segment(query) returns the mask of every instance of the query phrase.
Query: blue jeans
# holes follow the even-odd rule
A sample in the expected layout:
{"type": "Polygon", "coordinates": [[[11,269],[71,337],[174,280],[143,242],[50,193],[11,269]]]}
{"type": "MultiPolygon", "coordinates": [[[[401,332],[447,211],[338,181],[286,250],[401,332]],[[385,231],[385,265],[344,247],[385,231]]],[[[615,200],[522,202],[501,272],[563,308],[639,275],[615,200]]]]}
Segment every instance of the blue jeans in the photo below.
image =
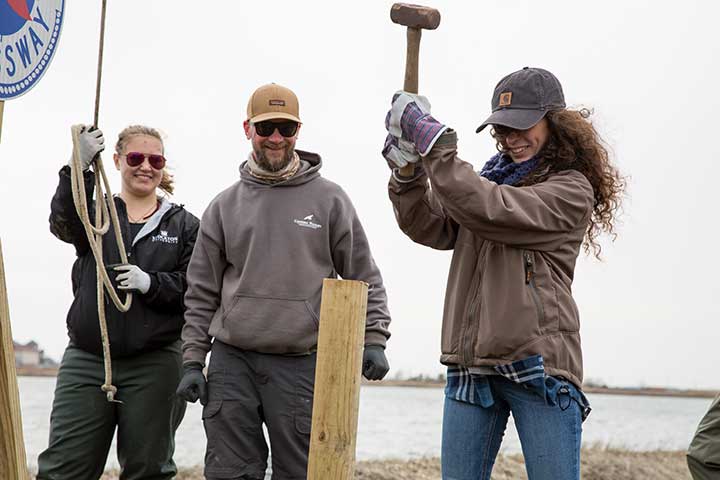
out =
{"type": "MultiPolygon", "coordinates": [[[[489,480],[501,443],[511,411],[519,435],[529,480],[580,480],[580,454],[582,423],[582,411],[579,405],[565,394],[565,399],[559,398],[558,405],[549,406],[541,396],[501,376],[487,376],[495,404],[486,408],[446,397],[443,420],[442,447],[442,479],[447,480],[489,480]]],[[[569,390],[576,388],[568,383],[569,390]]]]}

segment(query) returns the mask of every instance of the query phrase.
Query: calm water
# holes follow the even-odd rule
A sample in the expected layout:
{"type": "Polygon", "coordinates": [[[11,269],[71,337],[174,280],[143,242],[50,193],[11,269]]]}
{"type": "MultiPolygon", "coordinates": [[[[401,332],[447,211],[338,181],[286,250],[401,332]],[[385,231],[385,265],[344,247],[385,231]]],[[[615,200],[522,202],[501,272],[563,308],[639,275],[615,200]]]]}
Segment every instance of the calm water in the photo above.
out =
{"type": "MultiPolygon", "coordinates": [[[[357,446],[357,460],[388,458],[415,458],[425,456],[439,456],[443,397],[443,390],[438,388],[386,387],[363,387],[361,393],[357,446]]],[[[584,424],[583,441],[585,445],[600,444],[639,450],[669,449],[681,450],[686,448],[700,419],[711,403],[711,399],[676,398],[602,395],[588,395],[594,411],[584,424]]],[[[36,466],[38,454],[47,446],[49,422],[55,378],[19,377],[19,384],[25,441],[29,465],[36,466]]],[[[190,404],[176,437],[176,462],[182,466],[202,465],[205,446],[200,404],[190,404]]],[[[506,453],[520,452],[520,447],[515,427],[510,423],[501,450],[506,453]]],[[[108,462],[108,467],[117,466],[114,444],[108,462]]]]}

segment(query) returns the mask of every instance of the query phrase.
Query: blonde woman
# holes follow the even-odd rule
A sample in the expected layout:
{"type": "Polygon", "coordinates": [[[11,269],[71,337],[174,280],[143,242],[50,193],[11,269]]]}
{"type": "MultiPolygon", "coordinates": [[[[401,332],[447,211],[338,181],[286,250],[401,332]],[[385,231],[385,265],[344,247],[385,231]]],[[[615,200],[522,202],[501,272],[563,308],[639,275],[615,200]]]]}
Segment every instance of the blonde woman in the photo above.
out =
{"type": "MultiPolygon", "coordinates": [[[[104,383],[103,357],[97,309],[96,263],[73,203],[69,165],[61,168],[59,183],[51,203],[50,230],[59,239],[74,246],[77,256],[72,271],[73,301],[67,316],[69,343],[60,365],[51,417],[49,446],[38,458],[38,479],[96,480],[102,475],[111,443],[117,428],[117,454],[123,479],[171,479],[177,474],[173,458],[175,432],[185,412],[185,402],[174,395],[182,371],[180,333],[183,323],[183,298],[186,287],[185,274],[200,223],[196,217],[166,197],[173,192],[173,179],[166,169],[165,149],[161,135],[155,129],[143,126],[131,126],[120,132],[113,158],[121,177],[121,192],[113,199],[117,208],[122,235],[128,254],[128,264],[114,267],[118,289],[135,293],[129,312],[121,313],[110,302],[106,306],[106,317],[111,349],[113,384],[119,389],[116,399],[123,403],[109,403],[99,386],[104,383]]],[[[90,168],[93,158],[104,149],[104,134],[98,129],[82,128],[78,146],[89,205],[93,205],[94,172],[90,168]]],[[[103,238],[103,260],[106,265],[121,263],[114,233],[110,231],[103,238]]]]}

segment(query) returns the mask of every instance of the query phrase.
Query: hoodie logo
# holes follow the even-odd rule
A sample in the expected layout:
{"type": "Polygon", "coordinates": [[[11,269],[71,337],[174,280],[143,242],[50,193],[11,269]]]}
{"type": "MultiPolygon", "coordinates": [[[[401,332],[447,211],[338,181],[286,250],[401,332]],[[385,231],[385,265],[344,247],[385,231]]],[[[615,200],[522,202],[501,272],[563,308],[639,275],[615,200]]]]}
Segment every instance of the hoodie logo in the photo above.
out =
{"type": "Polygon", "coordinates": [[[161,230],[159,235],[152,236],[151,239],[152,242],[160,242],[170,244],[178,244],[178,236],[169,236],[168,231],[161,230]]]}
{"type": "Polygon", "coordinates": [[[297,219],[294,219],[294,223],[299,226],[305,228],[318,229],[323,227],[319,224],[313,221],[314,215],[315,214],[311,214],[306,216],[301,220],[297,219]]]}

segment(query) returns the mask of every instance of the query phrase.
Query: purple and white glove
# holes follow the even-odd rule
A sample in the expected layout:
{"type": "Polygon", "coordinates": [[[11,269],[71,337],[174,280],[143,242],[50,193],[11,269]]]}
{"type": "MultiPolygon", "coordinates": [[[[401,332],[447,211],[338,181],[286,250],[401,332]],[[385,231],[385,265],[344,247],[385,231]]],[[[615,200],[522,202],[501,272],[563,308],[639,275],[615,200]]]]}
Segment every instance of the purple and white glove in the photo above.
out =
{"type": "Polygon", "coordinates": [[[430,102],[423,96],[412,94],[403,91],[399,91],[393,96],[392,107],[386,118],[386,127],[390,135],[399,139],[398,144],[400,148],[400,141],[404,140],[414,145],[415,149],[420,156],[426,156],[431,150],[437,140],[449,127],[439,122],[430,115],[430,102]]]}
{"type": "Polygon", "coordinates": [[[414,163],[418,162],[420,158],[413,144],[407,141],[389,134],[388,133],[382,153],[391,169],[404,167],[410,163],[414,163]]]}

